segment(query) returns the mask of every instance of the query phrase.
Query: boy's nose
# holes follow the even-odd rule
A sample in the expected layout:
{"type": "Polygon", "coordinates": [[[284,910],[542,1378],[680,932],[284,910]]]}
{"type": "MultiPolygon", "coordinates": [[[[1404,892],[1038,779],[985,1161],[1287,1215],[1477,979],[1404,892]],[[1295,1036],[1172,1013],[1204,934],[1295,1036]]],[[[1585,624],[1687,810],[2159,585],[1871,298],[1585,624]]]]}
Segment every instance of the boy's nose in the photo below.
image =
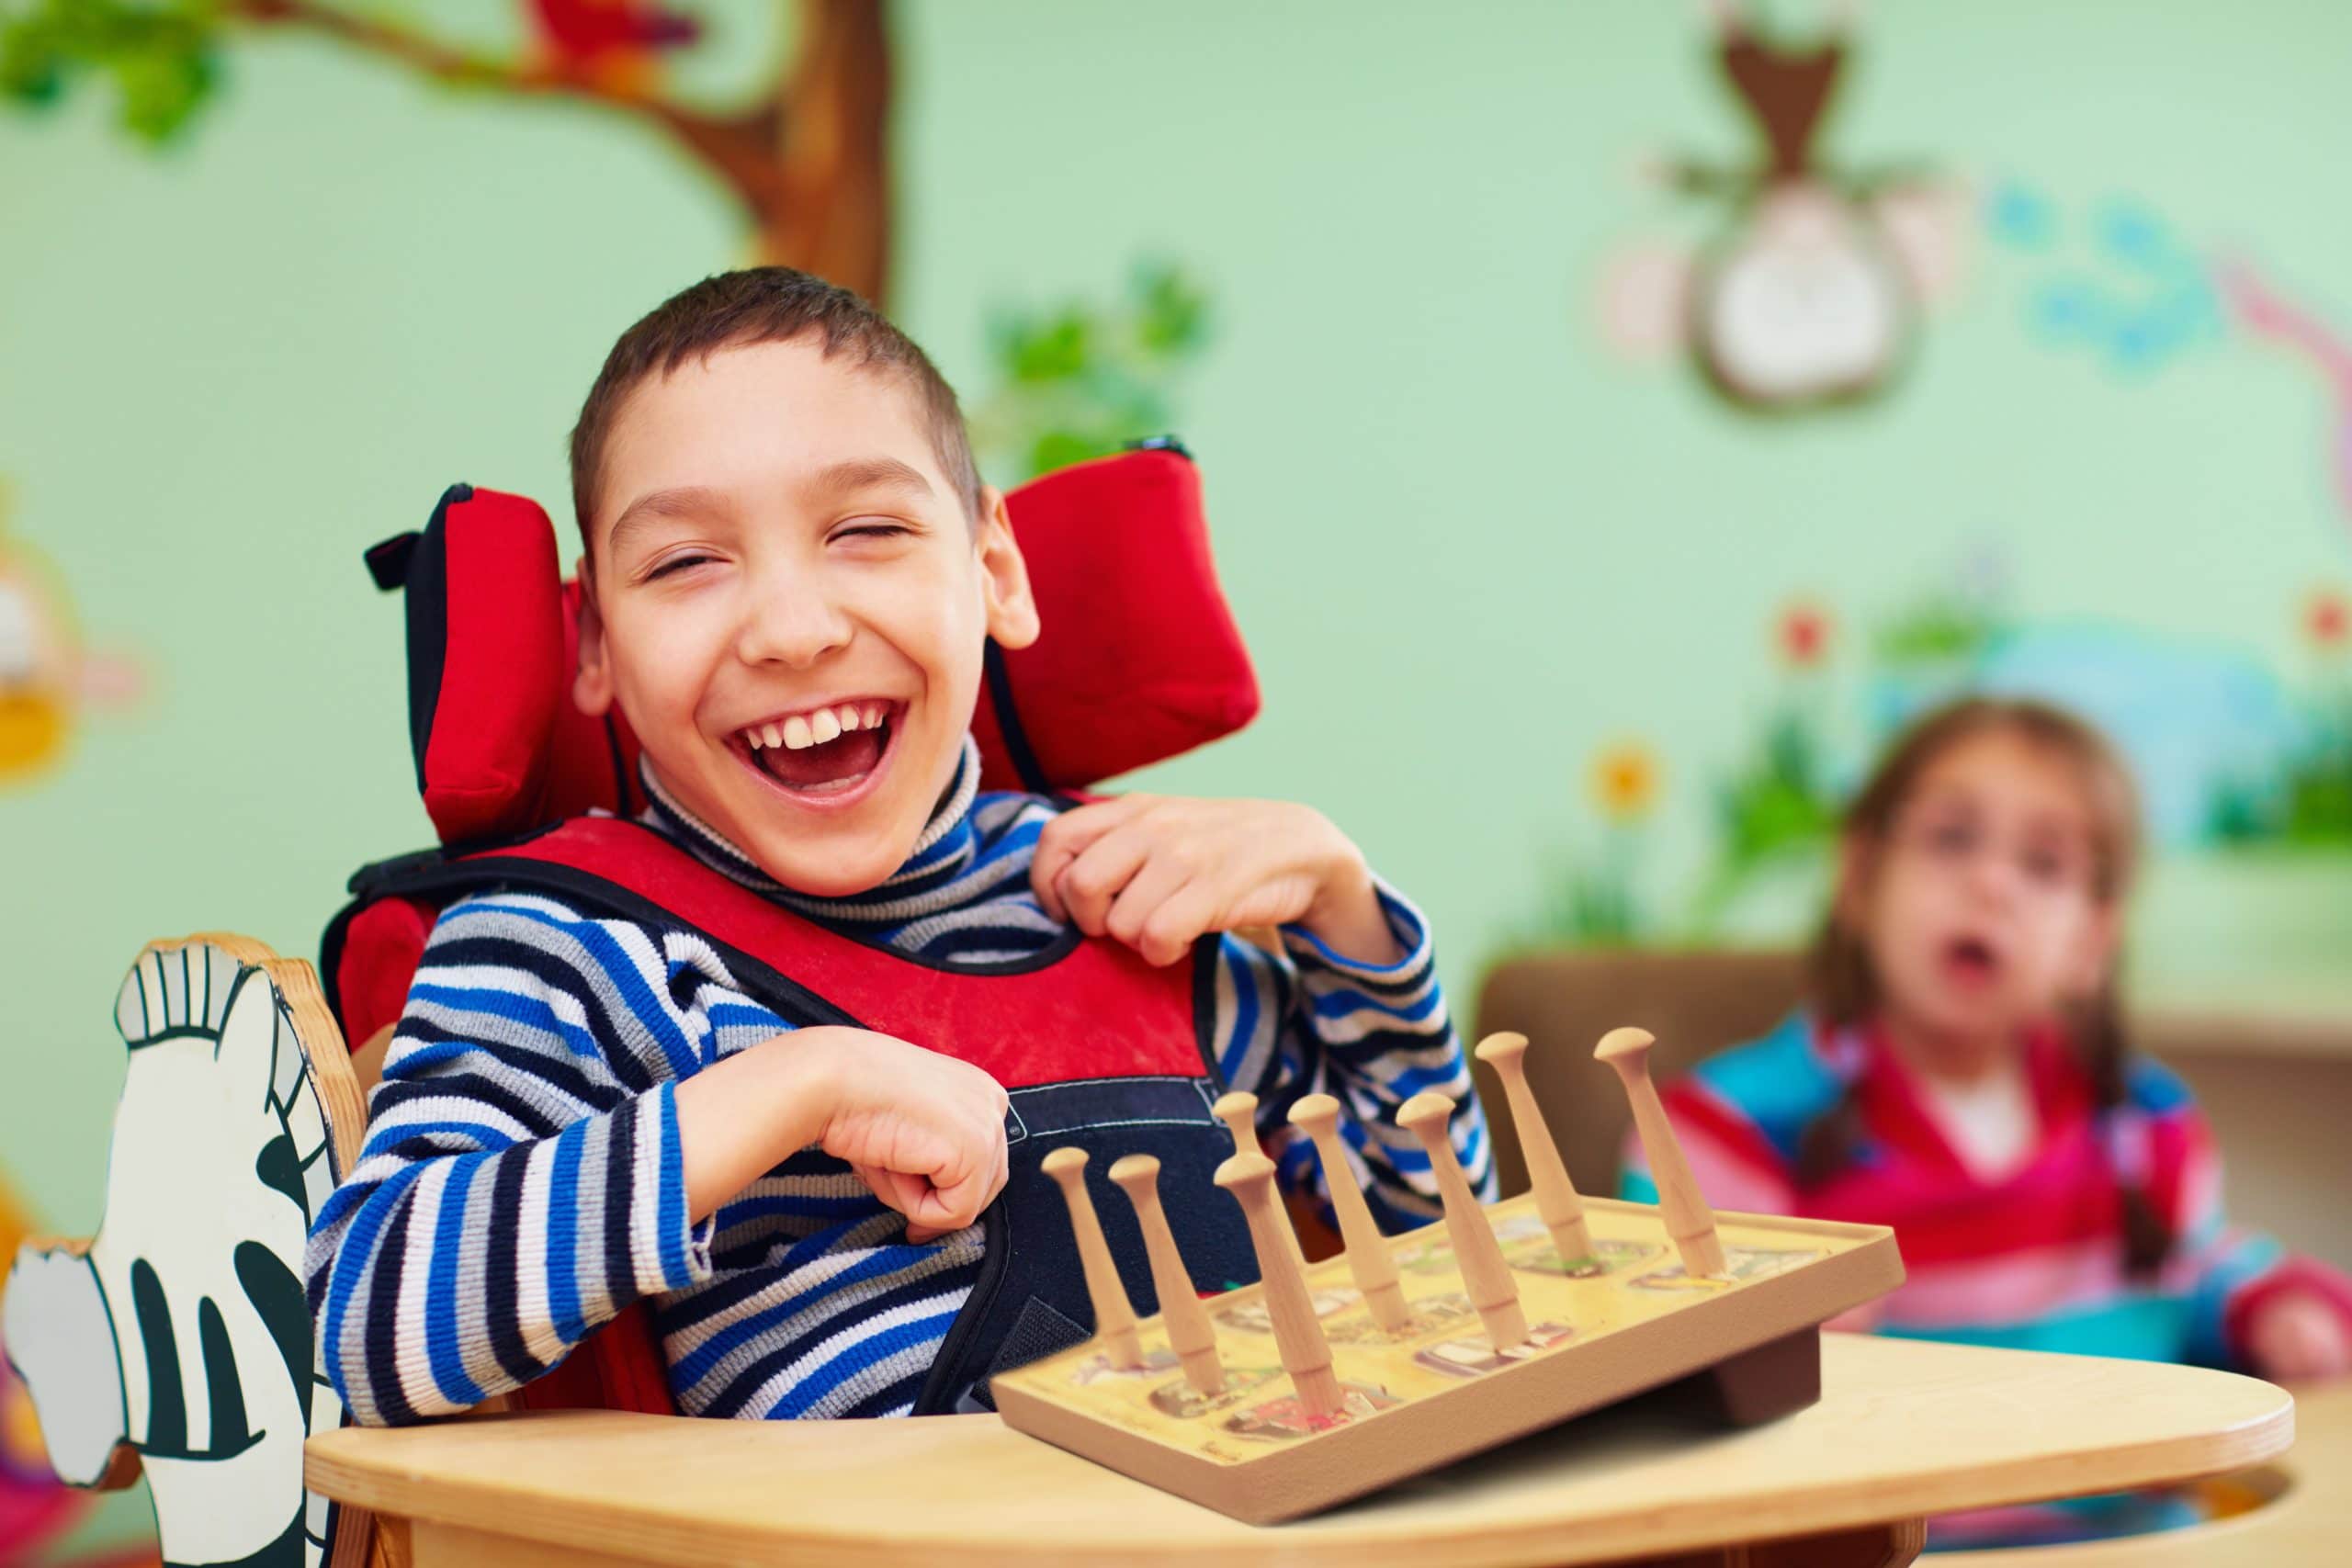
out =
{"type": "Polygon", "coordinates": [[[754,588],[744,603],[737,637],[738,657],[747,664],[780,663],[803,669],[847,644],[853,633],[850,619],[825,594],[771,587],[754,588]]]}

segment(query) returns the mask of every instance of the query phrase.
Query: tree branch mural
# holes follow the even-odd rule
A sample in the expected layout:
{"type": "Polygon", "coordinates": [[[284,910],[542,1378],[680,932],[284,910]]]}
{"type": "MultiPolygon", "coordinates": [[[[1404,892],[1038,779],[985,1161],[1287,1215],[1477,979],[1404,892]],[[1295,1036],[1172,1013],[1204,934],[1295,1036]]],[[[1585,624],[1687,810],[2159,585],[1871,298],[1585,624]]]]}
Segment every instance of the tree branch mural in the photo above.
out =
{"type": "Polygon", "coordinates": [[[457,89],[591,105],[656,127],[713,177],[746,216],[752,260],[797,265],[879,300],[888,289],[890,237],[888,130],[891,68],[886,0],[795,0],[793,42],[770,87],[749,104],[718,110],[665,96],[659,85],[660,57],[699,38],[699,24],[650,0],[526,0],[536,47],[520,58],[501,58],[447,42],[398,21],[314,0],[38,0],[0,20],[0,90],[31,107],[58,100],[78,76],[111,76],[126,130],[154,144],[180,136],[219,87],[220,54],[240,36],[277,29],[311,32],[457,89]]]}

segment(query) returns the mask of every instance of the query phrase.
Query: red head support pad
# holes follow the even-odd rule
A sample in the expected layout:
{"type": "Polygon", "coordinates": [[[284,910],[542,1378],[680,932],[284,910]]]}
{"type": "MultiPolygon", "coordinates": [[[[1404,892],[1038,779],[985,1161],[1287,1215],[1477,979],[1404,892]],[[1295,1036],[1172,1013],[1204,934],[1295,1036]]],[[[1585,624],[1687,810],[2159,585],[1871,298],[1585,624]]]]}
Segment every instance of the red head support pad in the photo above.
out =
{"type": "MultiPolygon", "coordinates": [[[[1236,731],[1258,710],[1255,677],[1211,564],[1197,471],[1180,449],[1164,447],[1126,453],[1049,474],[1010,493],[1007,503],[1032,576],[1044,631],[1029,649],[989,649],[988,673],[972,727],[982,751],[984,789],[1076,790],[1236,731]]],[[[446,493],[426,528],[368,552],[379,585],[406,588],[412,740],[421,792],[438,835],[447,843],[520,831],[594,807],[636,809],[635,741],[616,715],[594,720],[573,706],[570,688],[576,661],[576,585],[561,580],[555,531],[543,509],[521,497],[458,485],[446,493]]]]}

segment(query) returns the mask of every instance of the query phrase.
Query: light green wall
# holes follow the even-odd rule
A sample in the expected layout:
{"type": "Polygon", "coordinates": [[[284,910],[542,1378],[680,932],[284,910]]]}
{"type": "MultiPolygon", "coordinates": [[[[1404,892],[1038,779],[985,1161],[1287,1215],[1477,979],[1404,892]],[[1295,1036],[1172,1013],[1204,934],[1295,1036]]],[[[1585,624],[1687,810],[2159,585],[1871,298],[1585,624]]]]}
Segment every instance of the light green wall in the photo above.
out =
{"type": "MultiPolygon", "coordinates": [[[[1139,254],[1179,256],[1213,286],[1220,333],[1182,401],[1207,480],[1223,573],[1265,681],[1265,716],[1242,738],[1155,773],[1159,787],[1297,796],[1321,805],[1435,916],[1464,1007],[1477,957],[1536,901],[1541,857],[1582,831],[1584,761],[1610,736],[1639,732],[1670,761],[1660,852],[1688,858],[1707,804],[1700,770],[1728,756],[1770,690],[1761,628],[1791,594],[1874,604],[1988,532],[2008,541],[2025,612],[2105,616],[2286,658],[2305,587],[2345,576],[2346,536],[2324,487],[2325,403],[2299,368],[2240,348],[2137,384],[2036,344],[2019,325],[2019,265],[1988,251],[1962,303],[1933,322],[1913,382],[1874,411],[1799,425],[1736,423],[1674,374],[1610,361],[1589,327],[1591,279],[1612,244],[1689,224],[1633,174],[1645,154],[1738,150],[1742,130],[1708,74],[1695,7],[1657,4],[933,4],[901,13],[899,314],[969,391],[985,380],[983,310],[992,301],[1107,292],[1139,254]]],[[[234,50],[227,89],[182,146],[151,156],[113,133],[101,90],[44,116],[0,118],[0,469],[15,485],[14,525],[62,570],[93,642],[142,653],[159,678],[141,712],[93,720],[65,769],[0,801],[0,988],[11,999],[0,1056],[0,1163],[47,1223],[80,1230],[97,1222],[104,1128],[122,1064],[105,1021],[122,968],[146,937],[228,927],[307,954],[353,863],[424,840],[404,750],[398,608],[364,584],[358,548],[420,520],[442,484],[458,477],[560,498],[559,440],[611,334],[671,288],[740,257],[735,216],[694,171],[639,127],[584,110],[455,97],[325,44],[275,38],[234,50]]],[[[2324,0],[2240,6],[1892,0],[1866,10],[1862,51],[1830,143],[1866,160],[1917,154],[1979,178],[2018,175],[2071,201],[2135,193],[2198,240],[2242,244],[2352,317],[2352,204],[2343,200],[2352,10],[2324,0]]]]}
{"type": "MultiPolygon", "coordinates": [[[[989,302],[1108,291],[1138,254],[1180,255],[1213,284],[1221,324],[1181,422],[1205,467],[1225,578],[1262,669],[1267,712],[1250,733],[1154,775],[1164,787],[1289,795],[1320,803],[1438,918],[1453,978],[1535,900],[1538,853],[1582,829],[1584,761],[1611,735],[1641,733],[1668,758],[1668,852],[1705,809],[1699,767],[1730,753],[1773,682],[1761,628],[1791,594],[1866,604],[1919,581],[1970,538],[2006,537],[2028,613],[2101,615],[2288,657],[2294,602],[2346,564],[2321,462],[2327,411],[2313,382],[2286,362],[2234,348],[2138,384],[2035,344],[2018,324],[2018,265],[1988,250],[1962,304],[1932,323],[1914,381],[1873,411],[1801,425],[1731,421],[1675,374],[1611,361],[1590,330],[1590,280],[1611,245],[1677,221],[1631,172],[1650,152],[1740,145],[1682,6],[1551,5],[1190,7],[1182,27],[1121,6],[912,6],[900,29],[901,314],[968,388],[986,381],[981,321],[989,302]]],[[[14,525],[62,571],[94,644],[141,652],[159,673],[143,709],[91,720],[65,769],[1,799],[10,1059],[40,1090],[0,1099],[0,1152],[52,1223],[96,1221],[96,1139],[120,1064],[103,1033],[107,998],[141,938],[206,926],[245,929],[307,953],[351,863],[423,837],[403,750],[397,607],[367,590],[357,548],[420,519],[442,483],[458,476],[560,497],[559,438],[611,333],[673,285],[739,255],[734,215],[686,164],[638,126],[583,110],[456,97],[325,44],[274,38],[237,48],[222,96],[181,146],[150,156],[115,135],[97,90],[47,116],[1,118],[0,468],[15,485],[14,525]]],[[[2306,286],[2352,300],[2352,207],[2339,201],[2352,14],[2324,3],[2223,8],[1892,4],[1875,7],[1833,145],[1864,158],[1922,153],[1962,174],[2024,175],[2064,197],[2137,193],[2189,234],[2245,244],[2306,286]]]]}

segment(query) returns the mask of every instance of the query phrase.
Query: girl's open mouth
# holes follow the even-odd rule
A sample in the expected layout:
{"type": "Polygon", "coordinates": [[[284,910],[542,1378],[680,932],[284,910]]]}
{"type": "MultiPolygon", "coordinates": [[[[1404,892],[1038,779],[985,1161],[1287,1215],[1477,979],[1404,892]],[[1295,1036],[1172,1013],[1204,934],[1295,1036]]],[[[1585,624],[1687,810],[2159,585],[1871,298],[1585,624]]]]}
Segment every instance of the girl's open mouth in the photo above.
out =
{"type": "Polygon", "coordinates": [[[809,804],[837,804],[856,794],[879,773],[895,738],[901,705],[883,699],[864,697],[802,710],[741,728],[732,739],[732,745],[747,764],[773,784],[809,804]]]}
{"type": "Polygon", "coordinates": [[[2000,968],[1999,956],[1990,943],[1975,936],[1962,936],[1951,940],[1945,944],[1942,955],[1942,966],[1947,976],[1962,986],[1973,989],[1987,987],[1997,978],[2000,968]]]}

